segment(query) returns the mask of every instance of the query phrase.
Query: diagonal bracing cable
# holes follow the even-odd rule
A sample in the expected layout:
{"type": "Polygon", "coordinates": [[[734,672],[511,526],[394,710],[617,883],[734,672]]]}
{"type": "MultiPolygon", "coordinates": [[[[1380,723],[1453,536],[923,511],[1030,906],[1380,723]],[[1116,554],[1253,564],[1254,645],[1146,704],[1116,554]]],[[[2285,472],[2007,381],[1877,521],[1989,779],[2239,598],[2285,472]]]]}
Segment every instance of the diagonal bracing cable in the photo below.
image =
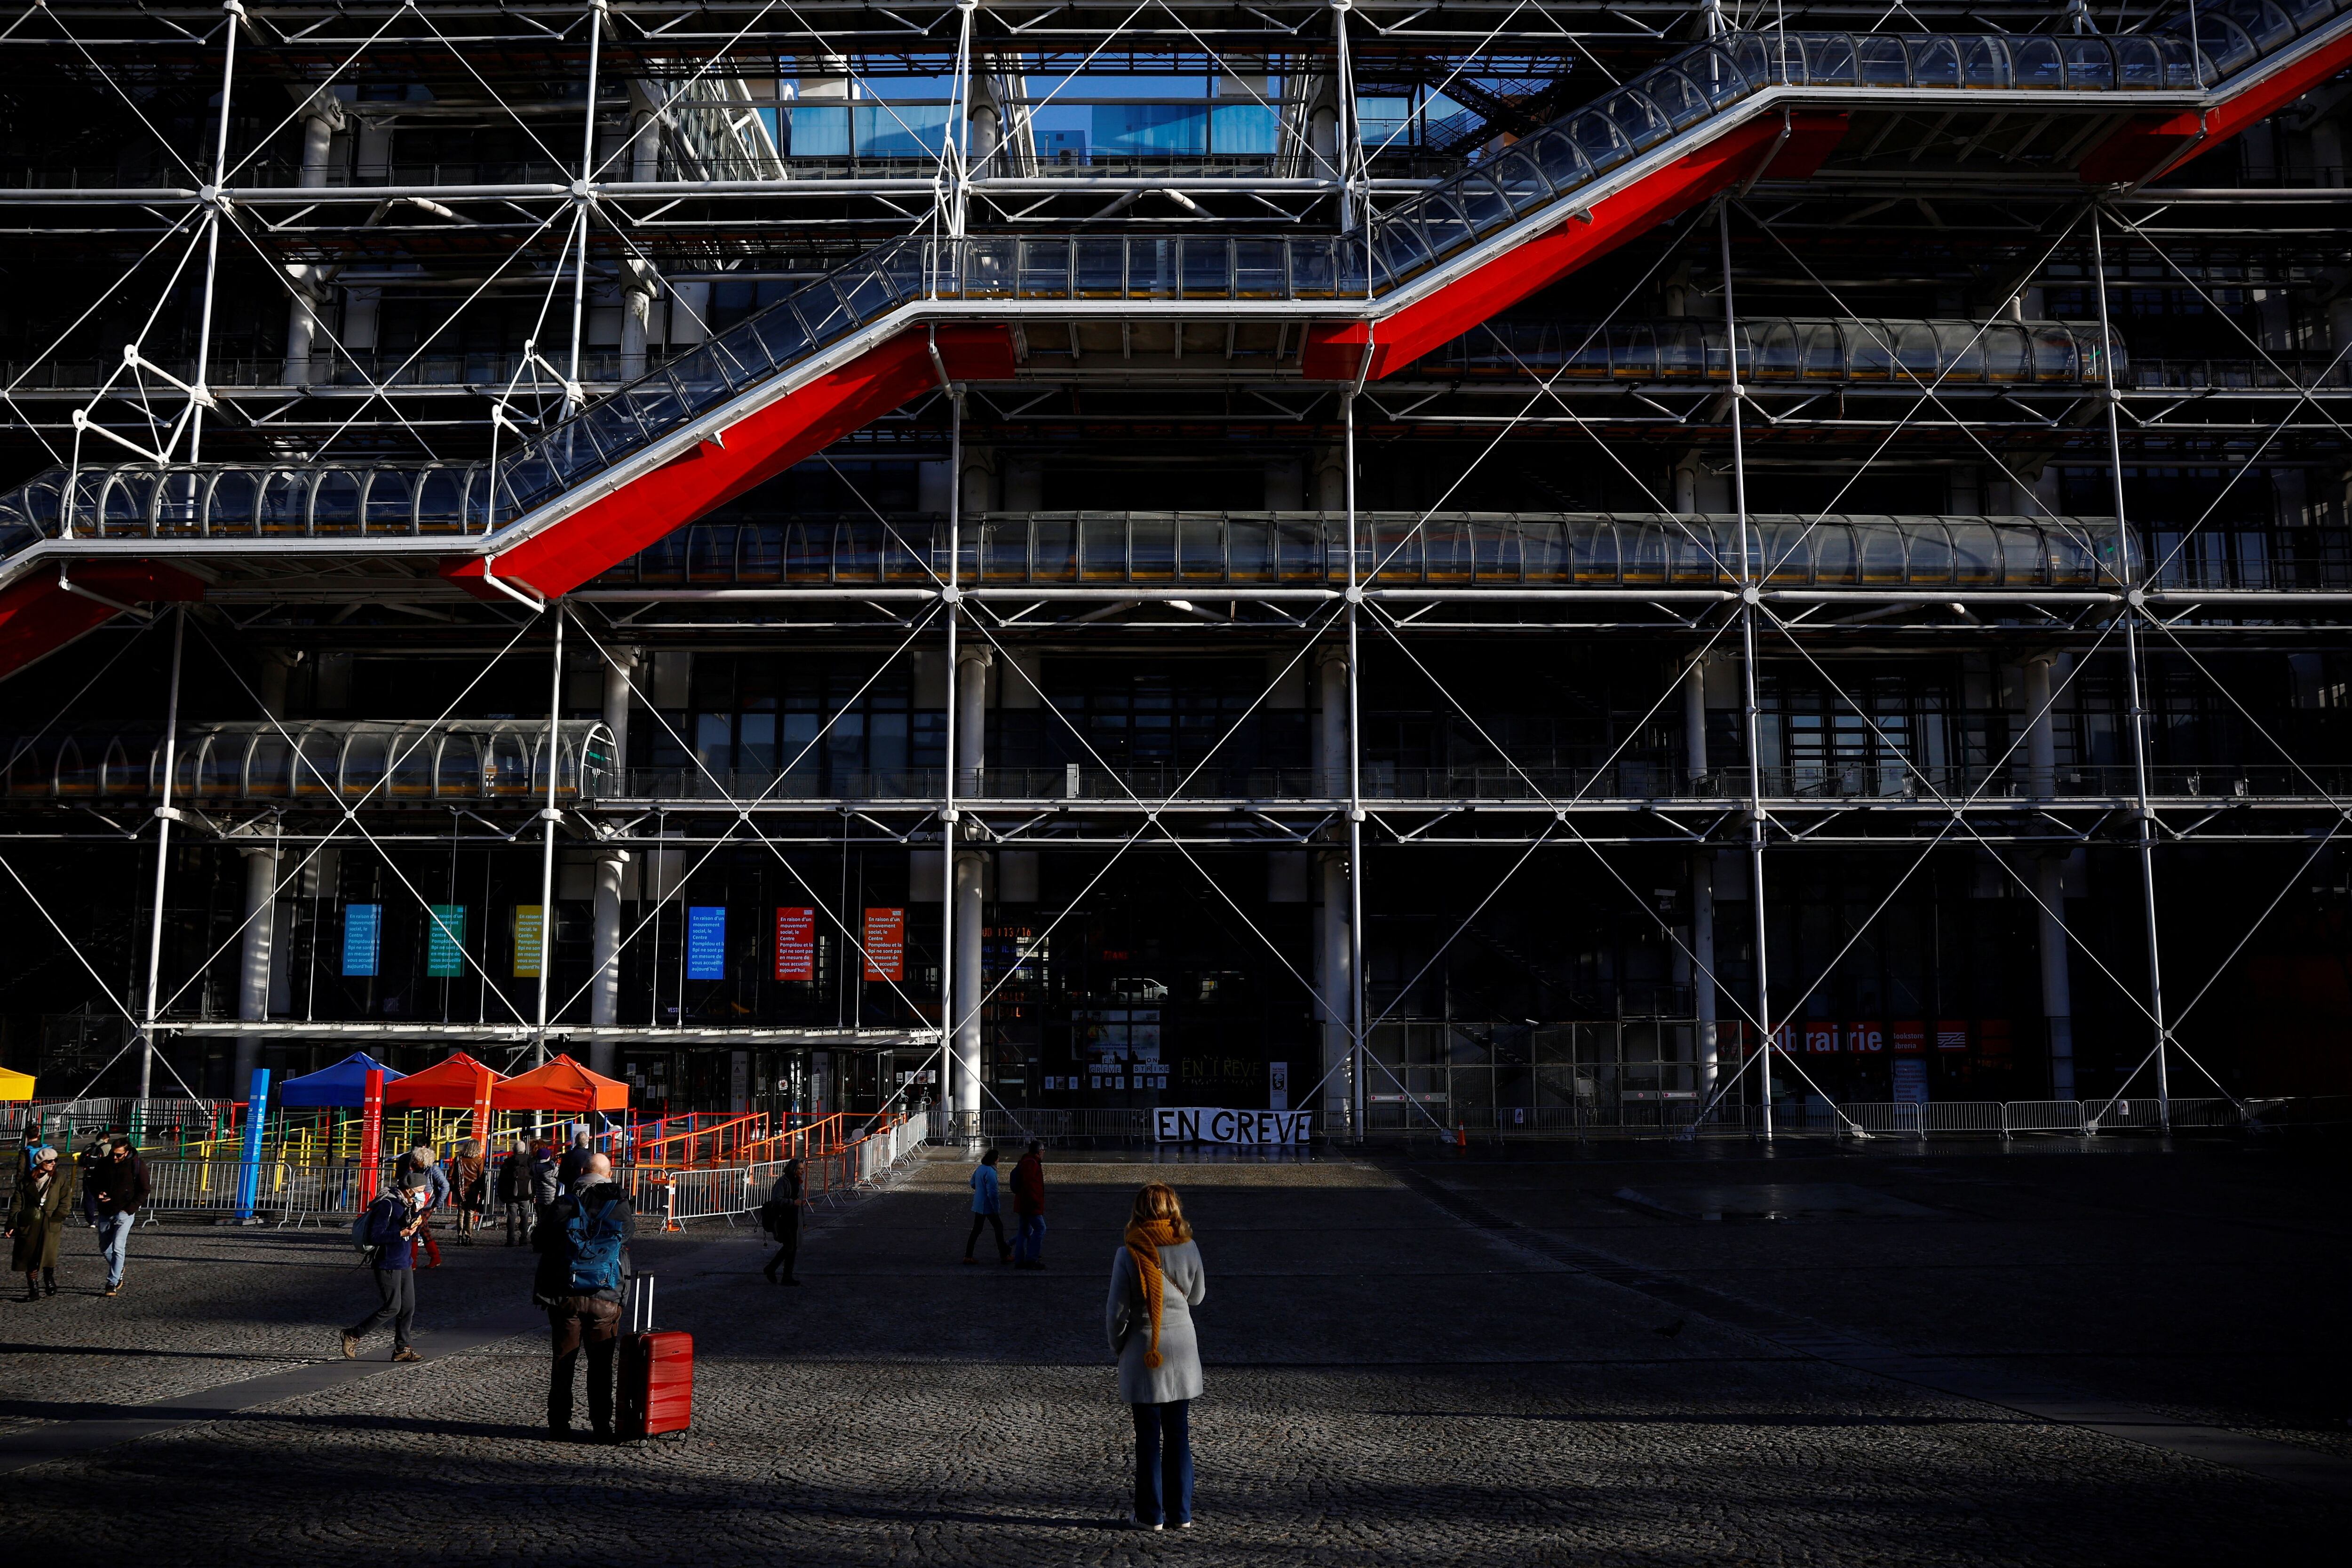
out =
{"type": "MultiPolygon", "coordinates": [[[[364,805],[378,790],[386,788],[396,774],[397,769],[425,743],[433,732],[526,635],[531,624],[527,621],[509,642],[494,655],[437,717],[428,722],[407,750],[394,752],[389,749],[383,774],[352,805],[354,809],[364,805]]],[[[258,907],[234,926],[226,939],[191,970],[191,976],[159,1006],[159,1012],[171,1006],[203,977],[209,965],[226,953],[230,944],[240,940],[247,927],[260,917],[258,907]]],[[[324,837],[275,883],[271,900],[289,887],[319,854],[340,835],[346,823],[338,820],[324,837]]],[[[446,934],[455,938],[427,904],[428,916],[446,934]]]]}
{"type": "MultiPolygon", "coordinates": [[[[1986,842],[1972,824],[1964,821],[1959,811],[1955,810],[1953,814],[1954,825],[1963,826],[1970,839],[1991,854],[1996,863],[2000,865],[2005,874],[2017,882],[2042,912],[2053,921],[2059,930],[2066,935],[2073,947],[2083,953],[2138,1010],[2153,1023],[2158,1022],[2154,1012],[2133,993],[2121,978],[2099,955],[2095,949],[2082,941],[2065,923],[2062,910],[2053,910],[2042,900],[2038,889],[2034,889],[1991,845],[1986,842]]],[[[1844,692],[1811,655],[1800,646],[1783,623],[1780,627],[1792,644],[1798,646],[1800,651],[1822,676],[1855,711],[1874,735],[1891,751],[1895,750],[1892,742],[1885,737],[1865,710],[1862,709],[1848,693],[1844,692]]],[[[2093,648],[2086,651],[2083,660],[2077,666],[2075,671],[2070,673],[2067,682],[2063,682],[2053,690],[2050,703],[2044,706],[2043,712],[2047,712],[2055,703],[2058,695],[2072,680],[2074,673],[2079,673],[2081,668],[2086,667],[2091,655],[2096,653],[2098,645],[2095,645],[2093,648]]],[[[1923,771],[1917,769],[1916,764],[1911,764],[1906,757],[1905,761],[1906,766],[1920,776],[1923,783],[1927,783],[1931,793],[1936,793],[1939,803],[1945,803],[1940,792],[1936,792],[1932,782],[1927,780],[1923,771]]],[[[2159,1026],[2163,1032],[2161,1039],[2171,1040],[2171,1031],[2178,1022],[2178,1015],[2172,1021],[2159,1026]]],[[[2013,740],[2010,749],[2000,761],[2005,762],[2008,755],[2013,753],[2026,730],[2021,726],[2019,740],[2013,740]]],[[[2200,1064],[2200,1071],[2204,1072],[2226,1096],[2230,1093],[2200,1064]]],[[[2154,1059],[2156,1050],[2161,1048],[2161,1040],[2158,1047],[2151,1048],[2147,1058],[2143,1060],[2141,1066],[2145,1067],[2147,1061],[2154,1059]]],[[[2252,934],[2251,930],[2246,938],[2242,940],[2237,950],[2233,950],[2231,957],[2234,958],[2236,951],[2241,950],[2252,934]]],[[[1997,761],[1992,769],[1988,770],[1988,784],[2000,763],[1997,761]]],[[[2108,634],[2103,634],[2101,640],[2102,645],[2107,635],[2111,634],[2117,622],[2110,622],[2108,634]]],[[[1832,964],[1822,971],[1822,978],[1833,968],[1837,960],[1832,960],[1832,964]]],[[[2256,923],[2257,929],[2262,920],[2267,919],[2267,909],[2263,916],[2258,918],[2256,923]]],[[[2120,1089],[2117,1094],[2110,1097],[2109,1103],[2121,1097],[2120,1089]]],[[[2131,1079],[2128,1076],[2124,1081],[2124,1088],[2127,1089],[2131,1079]]],[[[1962,805],[1973,804],[1975,797],[1973,794],[1969,800],[1962,805]]],[[[2213,982],[2210,979],[2205,989],[2210,990],[2213,982]]],[[[1845,950],[1842,950],[1837,958],[1842,959],[1845,950]]],[[[2217,970],[2214,979],[2218,980],[2221,972],[2217,970]]],[[[2272,908],[2275,908],[2278,900],[2273,900],[2272,908]]],[[[1817,977],[1813,983],[1818,985],[1821,977],[1817,977]]],[[[2200,990],[2199,996],[2205,994],[2205,990],[2200,990]]],[[[2284,899],[2284,889],[2279,898],[2284,899]]],[[[1938,834],[1938,843],[1944,835],[1938,834]]],[[[2133,1076],[2141,1068],[2136,1068],[2133,1076]]],[[[2332,830],[2328,837],[2332,838],[2334,835],[2332,830]]],[[[2295,875],[2300,876],[2300,868],[2295,875]]],[[[2287,886],[2292,887],[2292,879],[2287,886]]],[[[1878,911],[1874,911],[1873,920],[1878,911]]],[[[2224,968],[2229,960],[2224,960],[2224,968]]],[[[1897,750],[1895,754],[1902,755],[1897,750]]],[[[2176,1039],[2172,1044],[2179,1045],[2176,1039]]],[[[1983,786],[1979,786],[1979,794],[1983,786]]],[[[1849,950],[1853,944],[1849,942],[1849,950]]]]}
{"type": "MultiPolygon", "coordinates": [[[[751,831],[754,838],[772,854],[812,900],[813,906],[825,910],[828,918],[842,932],[862,961],[871,960],[860,936],[853,932],[822,897],[818,895],[780,847],[763,832],[751,817],[748,805],[723,787],[695,748],[691,747],[668,721],[658,707],[647,702],[647,710],[687,755],[694,759],[696,768],[713,790],[718,803],[734,811],[740,825],[751,831]]],[[[919,1011],[897,982],[885,979],[883,983],[889,985],[893,993],[910,1012],[919,1016],[919,1011]]],[[[583,625],[581,631],[615,669],[619,669],[618,664],[583,625]]],[[[620,670],[633,696],[644,696],[633,676],[625,670],[620,670]]]]}

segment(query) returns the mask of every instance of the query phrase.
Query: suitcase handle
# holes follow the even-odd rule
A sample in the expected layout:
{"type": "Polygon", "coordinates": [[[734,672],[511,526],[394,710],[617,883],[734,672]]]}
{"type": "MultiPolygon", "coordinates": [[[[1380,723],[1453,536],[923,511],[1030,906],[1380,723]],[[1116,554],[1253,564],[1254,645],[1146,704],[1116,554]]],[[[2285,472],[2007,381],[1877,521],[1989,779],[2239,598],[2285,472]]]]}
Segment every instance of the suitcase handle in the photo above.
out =
{"type": "Polygon", "coordinates": [[[630,1331],[635,1333],[651,1332],[652,1303],[655,1278],[649,1275],[635,1276],[631,1281],[631,1307],[630,1331]]]}

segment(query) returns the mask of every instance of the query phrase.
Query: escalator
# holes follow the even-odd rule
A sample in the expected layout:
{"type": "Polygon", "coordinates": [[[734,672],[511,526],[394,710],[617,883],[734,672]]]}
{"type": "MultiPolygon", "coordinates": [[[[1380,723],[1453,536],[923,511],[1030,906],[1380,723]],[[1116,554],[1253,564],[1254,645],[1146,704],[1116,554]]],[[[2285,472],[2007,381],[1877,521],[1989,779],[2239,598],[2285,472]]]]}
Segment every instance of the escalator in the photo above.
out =
{"type": "Polygon", "coordinates": [[[1062,340],[1076,355],[1089,331],[1164,332],[1180,359],[1187,342],[1217,344],[1229,369],[1309,382],[1355,384],[1391,375],[1639,235],[1755,179],[1805,180],[1839,157],[1864,169],[1883,133],[1847,153],[1850,130],[1895,116],[1985,121],[1962,145],[1999,150],[2002,168],[2105,185],[2154,178],[2262,120],[2352,62],[2352,0],[2219,0],[2134,36],[1730,33],[1695,47],[1387,213],[1365,234],[1276,238],[1228,236],[900,238],[866,254],[565,421],[478,464],[96,465],[47,472],[0,501],[0,674],[41,656],[136,601],[199,597],[215,585],[296,596],[326,579],[447,579],[480,596],[538,603],[572,589],[903,404],[942,385],[1052,373],[1042,342],[1062,340]]]}

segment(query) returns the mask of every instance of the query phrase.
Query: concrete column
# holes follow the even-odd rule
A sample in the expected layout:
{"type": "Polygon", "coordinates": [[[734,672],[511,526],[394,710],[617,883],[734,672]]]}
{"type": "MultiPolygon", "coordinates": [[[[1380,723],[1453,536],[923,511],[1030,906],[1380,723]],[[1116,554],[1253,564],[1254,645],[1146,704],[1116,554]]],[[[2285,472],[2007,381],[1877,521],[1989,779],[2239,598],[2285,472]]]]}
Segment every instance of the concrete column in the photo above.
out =
{"type": "MultiPolygon", "coordinates": [[[[274,845],[244,847],[246,879],[238,995],[238,1017],[241,1022],[265,1022],[268,1017],[279,849],[274,845]]],[[[231,1088],[235,1099],[246,1100],[251,1077],[257,1065],[263,1037],[256,1035],[238,1036],[231,1088]]]]}
{"type": "Polygon", "coordinates": [[[960,797],[982,795],[985,781],[984,759],[987,679],[992,661],[992,650],[984,647],[975,647],[966,644],[959,647],[956,690],[956,793],[960,797]]]}
{"type": "Polygon", "coordinates": [[[1709,772],[1706,732],[1705,689],[1705,663],[1703,658],[1693,658],[1686,668],[1683,681],[1685,759],[1685,777],[1692,793],[1696,794],[1699,783],[1709,772]]]}
{"type": "Polygon", "coordinates": [[[1343,517],[1347,509],[1347,474],[1344,456],[1339,448],[1328,448],[1318,454],[1314,464],[1312,509],[1324,513],[1343,517]]]}
{"type": "Polygon", "coordinates": [[[1336,1133],[1349,1123],[1351,1088],[1347,1068],[1352,1043],[1349,1016],[1352,993],[1349,918],[1349,889],[1345,849],[1331,848],[1316,852],[1320,900],[1315,914],[1318,940],[1315,973],[1318,997],[1317,1016],[1320,1026],[1322,1051],[1318,1075],[1323,1081],[1319,1107],[1297,1106],[1301,1109],[1320,1109],[1322,1127],[1336,1133]]]}
{"type": "MultiPolygon", "coordinates": [[[[2074,1099],[2074,1069],[2072,1034],[2069,939],[2062,922],[2064,908],[2063,858],[2045,855],[2035,862],[2038,935],[2043,1005],[2050,1053],[2053,1099],[2074,1099]]],[[[2055,736],[2051,703],[2054,654],[2041,653],[2025,659],[2021,671],[2026,724],[2028,794],[2036,800],[2048,800],[2056,795],[2055,736]]]]}
{"type": "Polygon", "coordinates": [[[2050,1052],[2053,1099],[2072,1100],[2076,1095],[2071,1009],[2070,949],[2067,935],[2060,921],[2064,910],[2064,857],[2054,855],[2042,857],[2036,863],[2039,938],[2042,996],[2050,1052]]]}
{"type": "MultiPolygon", "coordinates": [[[[1350,1024],[1352,988],[1349,914],[1350,907],[1349,867],[1344,848],[1327,848],[1318,852],[1319,906],[1317,910],[1316,978],[1323,1047],[1319,1075],[1323,1079],[1320,1109],[1325,1128],[1335,1131],[1348,1124],[1352,1089],[1345,1068],[1352,1045],[1350,1024]]],[[[1339,797],[1348,794],[1347,663],[1343,649],[1333,647],[1319,651],[1317,665],[1319,707],[1317,722],[1318,793],[1339,797]]]]}
{"type": "MultiPolygon", "coordinates": [[[[986,854],[955,844],[966,826],[960,823],[949,826],[954,863],[951,894],[954,903],[954,972],[951,985],[953,1090],[961,1131],[976,1138],[982,1100],[981,1073],[982,1034],[979,1005],[982,992],[982,942],[986,854]]],[[[960,798],[980,793],[985,778],[985,729],[987,678],[992,657],[988,648],[959,646],[953,700],[956,703],[955,792],[960,798]]]]}
{"type": "Polygon", "coordinates": [[[633,380],[644,374],[649,367],[648,342],[653,304],[657,287],[649,263],[632,258],[623,262],[622,307],[619,344],[620,374],[624,380],[633,380]]]}
{"type": "Polygon", "coordinates": [[[1715,1091],[1718,1074],[1718,994],[1715,979],[1714,898],[1714,851],[1702,851],[1692,858],[1690,942],[1699,1086],[1702,1100],[1715,1091]]]}
{"type": "MultiPolygon", "coordinates": [[[[304,263],[286,268],[294,287],[290,300],[282,378],[289,386],[305,386],[311,381],[311,361],[316,334],[318,296],[333,269],[304,263]]],[[[297,184],[303,188],[323,188],[328,183],[332,137],[345,121],[341,103],[330,89],[321,88],[308,100],[302,109],[302,152],[297,184]]]]}
{"type": "MultiPolygon", "coordinates": [[[[590,990],[592,1025],[603,1028],[618,1025],[623,878],[629,857],[627,850],[608,847],[599,850],[594,868],[593,955],[597,971],[590,990]]],[[[591,1043],[589,1066],[596,1072],[614,1077],[618,1047],[614,1041],[597,1040],[591,1043]]]]}
{"type": "Polygon", "coordinates": [[[2055,795],[2056,777],[2053,715],[2051,711],[2053,666],[2056,656],[2043,652],[2029,658],[2021,666],[2021,689],[2027,730],[2027,784],[2029,795],[2037,800],[2047,800],[2055,795]]]}
{"type": "Polygon", "coordinates": [[[999,172],[995,167],[996,156],[1001,142],[1002,113],[994,102],[982,102],[974,105],[970,116],[969,153],[971,172],[974,177],[985,178],[999,172]]]}
{"type": "Polygon", "coordinates": [[[953,1090],[960,1131],[968,1138],[978,1136],[982,1096],[980,1074],[981,1030],[978,1005],[982,990],[982,942],[983,876],[986,857],[979,851],[959,850],[955,856],[953,888],[955,931],[954,974],[951,994],[955,1016],[951,1047],[954,1059],[953,1090]]]}
{"type": "Polygon", "coordinates": [[[629,727],[632,703],[631,679],[639,662],[639,650],[617,647],[610,649],[611,658],[604,663],[602,721],[614,735],[615,768],[625,772],[628,764],[629,727]]]}
{"type": "Polygon", "coordinates": [[[282,719],[286,717],[289,679],[295,657],[285,652],[275,650],[263,654],[257,668],[257,691],[264,714],[271,718],[282,719]]]}

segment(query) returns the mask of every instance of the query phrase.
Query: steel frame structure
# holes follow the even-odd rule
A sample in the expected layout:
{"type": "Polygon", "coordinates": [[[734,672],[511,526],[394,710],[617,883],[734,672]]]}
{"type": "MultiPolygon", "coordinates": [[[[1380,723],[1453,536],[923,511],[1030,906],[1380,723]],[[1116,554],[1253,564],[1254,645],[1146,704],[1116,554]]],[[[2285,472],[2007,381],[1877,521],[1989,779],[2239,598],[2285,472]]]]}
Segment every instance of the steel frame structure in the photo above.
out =
{"type": "MultiPolygon", "coordinates": [[[[0,635],[42,658],[82,631],[170,617],[174,654],[158,752],[117,795],[19,787],[14,747],[0,860],[156,1062],[173,1039],[286,1035],[399,1038],[406,1026],[173,1016],[220,949],[164,973],[173,834],[248,852],[260,892],[232,937],[246,952],[303,863],[341,843],[537,854],[541,910],[554,909],[560,838],[623,858],[763,848],[780,867],[852,841],[940,856],[939,990],[899,1031],[777,1030],[777,1040],[935,1045],[964,1125],[979,1125],[984,858],[1044,849],[1104,857],[1089,889],[1133,853],[1187,861],[1311,997],[1326,1035],[1316,1103],[1355,1131],[1397,1075],[1373,1055],[1367,989],[1364,895],[1378,856],[1424,848],[1506,858],[1505,881],[1559,849],[1649,914],[1624,867],[1674,856],[1697,866],[1687,920],[1650,919],[1692,979],[1702,1117],[1786,1056],[1767,1050],[1818,976],[1717,984],[1709,882],[1736,853],[1763,931],[1783,857],[1861,850],[1906,865],[1872,919],[1937,850],[1978,852],[2036,907],[2044,966],[2079,955],[2146,1016],[2147,1058],[2105,1091],[2171,1093],[2189,1000],[2165,990],[2162,850],[2265,848],[2295,883],[2344,828],[2343,795],[2213,669],[2214,658],[2337,653],[2352,581],[2191,570],[2212,511],[2164,533],[2134,519],[2126,471],[2184,463],[2343,487],[2352,315],[2292,353],[2216,301],[2256,275],[2292,298],[2343,252],[2343,182],[2184,184],[2228,135],[2334,124],[2352,19],[2319,5],[1905,7],[1899,32],[1878,7],[1368,0],[1253,6],[593,1],[588,4],[44,6],[0,29],[1,57],[111,106],[173,177],[94,185],[54,166],[0,187],[0,244],[53,242],[124,263],[7,375],[10,438],[66,468],[53,517],[19,508],[0,635]],[[238,674],[239,648],[302,641],[323,615],[344,647],[552,659],[547,734],[566,721],[566,658],[597,671],[608,726],[651,721],[693,763],[672,780],[591,791],[534,771],[531,801],[467,800],[432,834],[385,810],[399,757],[371,784],[326,776],[284,701],[238,674]],[[1220,738],[1311,669],[1324,697],[1317,765],[1287,782],[1141,776],[1099,753],[1041,780],[990,759],[981,740],[992,689],[1051,710],[1034,650],[1120,646],[1263,653],[1275,675],[1220,738]],[[944,660],[943,766],[853,791],[720,776],[643,687],[651,649],[850,648],[944,660]],[[583,479],[438,527],[420,476],[378,517],[372,476],[331,516],[320,475],[482,471],[627,399],[641,373],[721,341],[711,286],[824,280],[870,247],[924,244],[911,290],[663,426],[583,479]],[[1135,543],[1202,520],[1137,513],[1118,571],[992,574],[993,542],[1062,516],[1011,492],[1003,456],[1052,442],[1116,448],[1189,426],[1329,454],[1291,502],[1218,523],[1220,572],[1135,543]],[[1680,49],[1768,25],[1782,66],[1738,110],[1744,142],[1698,118],[1439,250],[1382,284],[1377,248],[1447,191],[1680,49]],[[1466,643],[1634,647],[1671,667],[1644,715],[1685,731],[1679,774],[1524,767],[1423,653],[1466,643]],[[855,513],[800,581],[731,561],[698,584],[619,579],[639,551],[794,464],[875,452],[945,465],[933,505],[855,513]],[[2137,91],[1918,79],[1798,80],[1787,37],[1853,29],[1895,39],[1992,27],[2039,41],[2185,37],[2192,74],[2137,91]],[[1274,153],[1062,169],[1039,162],[1034,120],[1073,81],[1189,75],[1213,83],[1200,109],[1269,115],[1274,153]],[[1857,649],[1895,661],[1969,648],[2021,669],[2026,718],[1997,754],[1953,769],[1919,762],[1838,677],[1857,649]],[[1517,535],[1517,579],[1480,578],[1479,551],[1506,531],[1454,497],[1522,447],[1596,465],[1663,543],[1648,565],[1533,564],[1532,530],[1580,540],[1604,514],[1547,504],[1517,535]],[[8,860],[40,847],[112,845],[152,855],[141,984],[109,984],[8,860]],[[1372,653],[1417,672],[1503,763],[1413,796],[1367,777],[1364,668],[1372,653]],[[1977,497],[1886,518],[1893,537],[1943,539],[1945,571],[1787,581],[1858,481],[1885,472],[1969,471],[1977,497]],[[187,642],[205,646],[291,758],[283,802],[182,773],[178,705],[187,642]],[[505,293],[535,307],[534,330],[455,381],[419,382],[348,331],[403,289],[464,311],[505,293]],[[2151,667],[2194,672],[2279,755],[2220,795],[2152,760],[2151,667]],[[1813,675],[1891,762],[1851,792],[1765,761],[1766,666],[1813,675]],[[1327,869],[1320,952],[1302,965],[1211,877],[1200,856],[1236,848],[1318,855],[1327,869]],[[2069,925],[2056,858],[2088,847],[2134,863],[2143,950],[2101,953],[2069,925]],[[553,177],[407,180],[389,152],[397,127],[523,136],[553,177]],[[2113,297],[2125,285],[2200,300],[2244,341],[2183,371],[2131,345],[2113,297]],[[2120,668],[2125,762],[2062,782],[2049,720],[2096,659],[2120,668]],[[908,131],[915,153],[811,167],[779,148],[787,113],[864,105],[908,131]],[[1978,585],[1950,552],[2029,531],[2082,544],[2092,580],[1978,585]],[[278,375],[215,363],[215,323],[234,290],[289,312],[278,375]],[[1240,247],[1306,236],[1341,258],[1331,287],[1245,298],[1240,247]],[[1616,292],[1523,340],[1492,319],[1615,252],[1616,292]],[[1425,506],[1359,493],[1370,447],[1425,449],[1456,468],[1425,506]],[[2029,331],[2071,289],[2070,370],[2000,375],[1982,345],[2029,331]],[[1395,156],[1361,130],[1372,97],[1402,97],[1432,147],[1428,101],[1454,105],[1445,152],[1395,156]],[[761,417],[885,353],[891,379],[756,446],[761,417]],[[1222,293],[1134,274],[1138,247],[1189,246],[1224,245],[1222,293]],[[1690,340],[1686,354],[1592,372],[1592,345],[1654,316],[1690,340]],[[1067,239],[1064,288],[977,282],[981,259],[1067,239]],[[1782,471],[1840,476],[1831,505],[1788,514],[1751,502],[1751,482],[1782,471]],[[1237,569],[1241,540],[1291,523],[1316,542],[1307,571],[1237,569]],[[222,472],[310,474],[286,527],[258,485],[212,517],[222,472]],[[643,514],[577,559],[530,550],[608,502],[643,514]],[[89,322],[144,302],[121,362],[77,380],[89,322]],[[1828,362],[1771,356],[1768,323],[1802,318],[1845,333],[1828,362]],[[1737,687],[1737,766],[1706,767],[1709,679],[1737,687]],[[2197,64],[2276,12],[2291,27],[2239,76],[2197,64]],[[1122,282],[1087,299],[1074,268],[1089,235],[1127,246],[1122,282]],[[178,96],[214,117],[202,147],[175,148],[148,110],[178,96]],[[2070,510],[2051,476],[2103,471],[2105,515],[2070,510]],[[902,547],[864,580],[843,575],[853,528],[902,547]],[[191,354],[152,345],[166,300],[194,321],[191,354]],[[1926,360],[1905,350],[1895,316],[1941,334],[1926,360]],[[1718,1001],[1757,1048],[1721,1058],[1718,1001]],[[1459,534],[1467,563],[1436,563],[1432,540],[1459,534]],[[1873,269],[1889,256],[1933,263],[1919,278],[1873,269]],[[1662,199],[1641,187],[1715,159],[1662,199]]],[[[663,908],[626,931],[600,868],[593,977],[478,1030],[541,1055],[559,1036],[598,1049],[724,1032],[564,1022],[663,908]]],[[[2060,1099],[2074,1089],[2071,1052],[2052,1039],[2060,1099]]]]}

